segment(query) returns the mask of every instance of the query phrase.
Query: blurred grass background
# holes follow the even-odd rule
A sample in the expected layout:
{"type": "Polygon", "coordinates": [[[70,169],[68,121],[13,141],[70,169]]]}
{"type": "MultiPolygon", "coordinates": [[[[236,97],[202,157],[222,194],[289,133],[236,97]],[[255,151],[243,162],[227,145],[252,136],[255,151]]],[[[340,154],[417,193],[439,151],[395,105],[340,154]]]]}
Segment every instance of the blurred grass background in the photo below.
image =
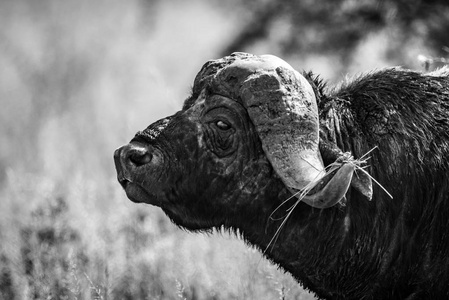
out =
{"type": "Polygon", "coordinates": [[[229,1],[85,0],[0,0],[0,299],[313,299],[313,295],[306,292],[289,276],[276,268],[236,237],[223,233],[209,235],[188,233],[171,224],[158,208],[130,203],[116,181],[112,157],[114,149],[130,140],[134,133],[160,118],[179,110],[197,72],[205,61],[236,51],[246,51],[258,54],[269,53],[281,56],[298,69],[314,70],[332,83],[338,82],[344,75],[392,65],[399,65],[422,70],[437,67],[445,62],[449,45],[449,11],[447,1],[321,1],[233,0],[229,1]]]}

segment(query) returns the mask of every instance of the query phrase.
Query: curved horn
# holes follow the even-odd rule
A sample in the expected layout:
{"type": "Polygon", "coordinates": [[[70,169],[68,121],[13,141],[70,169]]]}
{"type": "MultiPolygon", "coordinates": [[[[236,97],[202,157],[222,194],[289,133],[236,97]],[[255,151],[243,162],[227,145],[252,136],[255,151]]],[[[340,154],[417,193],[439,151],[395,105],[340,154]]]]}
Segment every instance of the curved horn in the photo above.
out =
{"type": "MultiPolygon", "coordinates": [[[[278,175],[288,188],[302,189],[312,182],[320,181],[325,174],[323,162],[319,150],[319,124],[317,104],[313,90],[307,80],[287,63],[280,58],[270,55],[257,56],[245,53],[235,53],[230,56],[206,63],[196,77],[193,92],[198,94],[206,85],[210,91],[242,102],[248,112],[261,140],[264,152],[278,175]]],[[[303,200],[310,205],[321,208],[330,206],[337,202],[334,197],[330,197],[330,205],[325,204],[328,191],[324,189],[321,196],[303,200]]]]}
{"type": "Polygon", "coordinates": [[[301,189],[311,182],[320,179],[324,174],[324,166],[318,149],[319,137],[319,125],[317,107],[314,93],[312,88],[305,78],[296,71],[287,63],[272,55],[256,56],[240,53],[233,55],[240,57],[218,72],[214,81],[215,87],[221,90],[233,90],[242,101],[260,137],[265,154],[284,183],[290,188],[301,189]]]}

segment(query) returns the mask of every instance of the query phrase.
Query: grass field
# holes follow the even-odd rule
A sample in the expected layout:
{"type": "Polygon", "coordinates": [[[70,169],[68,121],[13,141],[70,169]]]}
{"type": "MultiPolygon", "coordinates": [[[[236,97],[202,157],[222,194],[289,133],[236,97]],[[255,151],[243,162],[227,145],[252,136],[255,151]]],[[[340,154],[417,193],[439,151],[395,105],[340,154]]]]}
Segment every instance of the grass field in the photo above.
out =
{"type": "MultiPolygon", "coordinates": [[[[289,276],[262,258],[259,252],[245,245],[243,241],[226,233],[215,233],[211,235],[189,233],[173,225],[158,208],[130,203],[116,181],[112,157],[114,149],[129,141],[134,133],[160,118],[173,113],[180,108],[196,73],[205,61],[215,57],[245,16],[244,12],[230,12],[231,6],[215,6],[219,1],[185,1],[53,0],[4,0],[0,5],[0,299],[313,299],[313,295],[306,292],[289,276]]],[[[360,47],[350,70],[357,71],[387,64],[372,46],[384,43],[383,35],[373,37],[360,47]]],[[[301,60],[292,57],[292,64],[300,64],[332,79],[341,68],[333,57],[309,57],[301,60]]],[[[258,45],[253,48],[256,53],[270,51],[269,45],[258,45]]]]}

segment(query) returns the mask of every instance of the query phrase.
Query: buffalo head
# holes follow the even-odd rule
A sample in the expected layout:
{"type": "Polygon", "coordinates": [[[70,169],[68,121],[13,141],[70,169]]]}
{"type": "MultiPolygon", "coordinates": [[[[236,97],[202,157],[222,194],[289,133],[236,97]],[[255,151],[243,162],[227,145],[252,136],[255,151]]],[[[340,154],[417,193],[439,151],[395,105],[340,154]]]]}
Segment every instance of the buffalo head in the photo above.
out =
{"type": "MultiPolygon", "coordinates": [[[[196,77],[192,94],[185,102],[182,110],[172,116],[158,121],[136,134],[129,144],[118,149],[114,155],[119,181],[132,201],[158,205],[178,224],[191,229],[209,228],[225,224],[239,212],[250,210],[252,201],[259,201],[263,198],[285,200],[291,191],[300,190],[315,182],[319,182],[325,175],[323,162],[319,149],[319,126],[317,106],[313,89],[307,80],[283,60],[270,55],[256,56],[244,53],[235,53],[231,56],[207,62],[196,77]]],[[[352,170],[345,170],[334,181],[327,179],[324,187],[303,199],[311,206],[322,208],[334,205],[342,198],[352,177],[352,170]]],[[[276,207],[281,202],[273,202],[269,208],[276,207]]]]}

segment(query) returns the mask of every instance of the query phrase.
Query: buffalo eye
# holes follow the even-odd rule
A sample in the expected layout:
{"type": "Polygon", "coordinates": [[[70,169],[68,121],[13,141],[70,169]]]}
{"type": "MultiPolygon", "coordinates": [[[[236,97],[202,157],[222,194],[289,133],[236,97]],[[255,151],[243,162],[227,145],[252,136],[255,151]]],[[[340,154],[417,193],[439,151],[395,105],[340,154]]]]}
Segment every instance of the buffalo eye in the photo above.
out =
{"type": "Polygon", "coordinates": [[[216,122],[215,121],[215,125],[221,130],[228,130],[232,127],[230,125],[221,120],[220,120],[216,122]]]}

